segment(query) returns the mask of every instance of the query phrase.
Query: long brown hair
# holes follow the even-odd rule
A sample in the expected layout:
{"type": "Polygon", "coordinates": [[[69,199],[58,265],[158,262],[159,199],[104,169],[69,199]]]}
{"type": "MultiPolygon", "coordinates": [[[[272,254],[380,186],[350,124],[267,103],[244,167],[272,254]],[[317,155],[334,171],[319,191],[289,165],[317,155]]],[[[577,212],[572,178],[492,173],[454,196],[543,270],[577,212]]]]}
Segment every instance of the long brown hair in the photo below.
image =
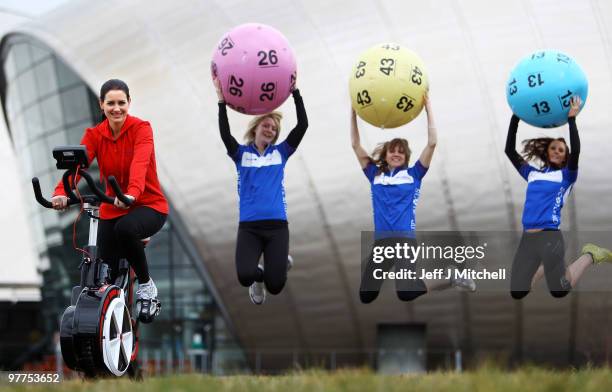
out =
{"type": "Polygon", "coordinates": [[[274,138],[271,143],[272,145],[275,144],[280,134],[281,128],[282,112],[274,111],[269,113],[255,117],[249,122],[247,130],[244,136],[244,140],[249,144],[253,143],[255,139],[255,131],[257,127],[261,122],[267,118],[273,119],[277,129],[276,134],[274,138]]]}
{"type": "Polygon", "coordinates": [[[400,152],[405,155],[405,161],[404,165],[407,166],[411,155],[411,151],[407,140],[402,138],[395,138],[391,140],[384,143],[379,144],[374,150],[372,154],[372,160],[374,164],[379,168],[379,173],[388,173],[389,171],[388,163],[386,162],[386,158],[387,152],[398,148],[400,152]]]}
{"type": "Polygon", "coordinates": [[[548,148],[553,141],[560,141],[564,143],[565,147],[565,153],[564,162],[561,167],[564,167],[567,163],[570,155],[569,148],[564,138],[558,138],[542,137],[540,138],[529,139],[522,141],[523,149],[522,156],[528,161],[535,159],[540,161],[542,168],[550,165],[548,155],[548,148]]]}

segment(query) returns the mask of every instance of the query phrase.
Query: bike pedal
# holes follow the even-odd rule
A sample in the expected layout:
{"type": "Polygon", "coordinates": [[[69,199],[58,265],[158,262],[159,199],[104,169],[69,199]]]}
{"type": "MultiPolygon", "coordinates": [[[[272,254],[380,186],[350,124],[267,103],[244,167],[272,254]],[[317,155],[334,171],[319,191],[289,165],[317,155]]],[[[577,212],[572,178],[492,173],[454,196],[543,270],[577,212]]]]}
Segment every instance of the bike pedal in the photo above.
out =
{"type": "Polygon", "coordinates": [[[154,319],[160,312],[161,308],[161,302],[157,299],[152,299],[150,300],[138,300],[136,303],[136,309],[138,316],[138,320],[143,323],[151,323],[154,319]]]}

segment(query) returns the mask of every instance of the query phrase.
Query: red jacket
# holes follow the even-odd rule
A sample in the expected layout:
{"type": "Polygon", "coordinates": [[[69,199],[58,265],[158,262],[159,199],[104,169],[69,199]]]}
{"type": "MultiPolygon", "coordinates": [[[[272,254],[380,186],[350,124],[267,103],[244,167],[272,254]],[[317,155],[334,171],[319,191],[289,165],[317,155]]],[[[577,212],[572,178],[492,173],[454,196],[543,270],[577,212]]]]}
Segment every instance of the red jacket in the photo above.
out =
{"type": "MultiPolygon", "coordinates": [[[[86,146],[90,165],[96,157],[100,170],[100,178],[103,184],[109,176],[114,175],[121,189],[127,194],[133,196],[135,200],[131,207],[146,206],[164,214],[168,214],[168,203],[162,192],[157,175],[152,128],[149,123],[128,114],[116,140],[113,139],[111,130],[107,119],[92,128],[87,128],[80,144],[86,146]]],[[[100,219],[113,219],[127,214],[130,210],[124,210],[107,203],[102,203],[100,210],[100,219]]],[[[60,179],[53,195],[66,195],[60,179]]],[[[114,198],[115,195],[111,187],[107,185],[106,194],[114,198]]]]}

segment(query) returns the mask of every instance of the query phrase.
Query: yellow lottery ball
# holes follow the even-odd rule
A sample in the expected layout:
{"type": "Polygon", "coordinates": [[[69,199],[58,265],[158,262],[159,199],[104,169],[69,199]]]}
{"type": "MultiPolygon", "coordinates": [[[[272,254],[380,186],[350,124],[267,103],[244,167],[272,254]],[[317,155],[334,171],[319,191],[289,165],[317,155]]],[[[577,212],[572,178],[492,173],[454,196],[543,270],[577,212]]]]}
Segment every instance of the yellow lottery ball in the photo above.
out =
{"type": "Polygon", "coordinates": [[[363,120],[375,126],[383,128],[394,128],[405,124],[416,118],[423,108],[423,95],[428,89],[429,83],[423,62],[417,54],[395,43],[386,43],[372,47],[361,54],[352,71],[349,86],[352,102],[352,107],[363,120]]]}

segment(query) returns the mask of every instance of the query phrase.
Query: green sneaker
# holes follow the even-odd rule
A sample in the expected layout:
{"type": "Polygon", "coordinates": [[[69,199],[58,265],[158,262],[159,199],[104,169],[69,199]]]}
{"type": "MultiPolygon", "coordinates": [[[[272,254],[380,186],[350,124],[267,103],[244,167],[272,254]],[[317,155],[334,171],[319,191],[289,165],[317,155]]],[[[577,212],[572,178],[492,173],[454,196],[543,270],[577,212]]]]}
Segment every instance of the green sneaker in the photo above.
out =
{"type": "Polygon", "coordinates": [[[587,243],[582,249],[582,254],[589,254],[592,256],[594,264],[598,264],[604,262],[612,262],[612,252],[609,250],[590,243],[587,243]]]}

